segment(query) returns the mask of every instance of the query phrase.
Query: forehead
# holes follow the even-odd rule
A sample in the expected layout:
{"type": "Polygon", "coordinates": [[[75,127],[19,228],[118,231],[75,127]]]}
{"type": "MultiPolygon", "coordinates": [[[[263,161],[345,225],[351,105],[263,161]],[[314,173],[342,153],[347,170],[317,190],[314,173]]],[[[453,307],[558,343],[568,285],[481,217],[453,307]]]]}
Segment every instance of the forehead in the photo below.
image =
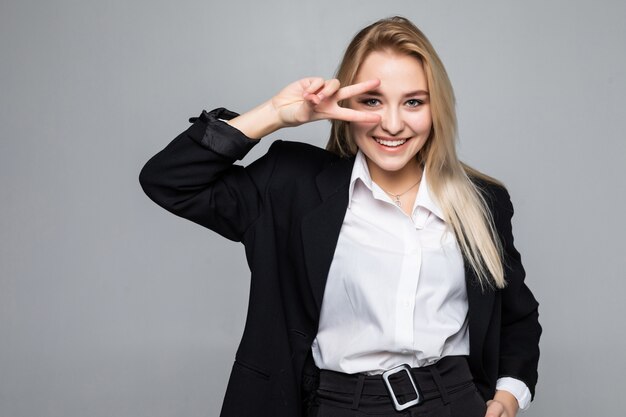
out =
{"type": "Polygon", "coordinates": [[[376,51],[369,54],[362,63],[357,73],[355,83],[376,78],[381,80],[381,88],[383,89],[392,85],[400,86],[404,86],[408,89],[418,88],[423,89],[427,89],[427,81],[424,69],[422,63],[418,58],[405,54],[387,51],[376,51]]]}

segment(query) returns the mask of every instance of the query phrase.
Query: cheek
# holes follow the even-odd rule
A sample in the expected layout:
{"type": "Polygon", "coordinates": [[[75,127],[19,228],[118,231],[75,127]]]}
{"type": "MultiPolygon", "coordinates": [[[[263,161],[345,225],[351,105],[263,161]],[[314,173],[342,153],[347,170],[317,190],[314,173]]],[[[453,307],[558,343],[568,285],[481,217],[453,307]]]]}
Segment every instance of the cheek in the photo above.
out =
{"type": "Polygon", "coordinates": [[[427,113],[412,115],[415,117],[408,118],[407,123],[413,131],[418,132],[430,132],[432,125],[432,119],[429,111],[427,113]]]}
{"type": "Polygon", "coordinates": [[[373,124],[362,124],[354,122],[350,124],[350,132],[352,136],[356,142],[362,141],[365,136],[368,136],[368,132],[373,128],[373,124]]]}

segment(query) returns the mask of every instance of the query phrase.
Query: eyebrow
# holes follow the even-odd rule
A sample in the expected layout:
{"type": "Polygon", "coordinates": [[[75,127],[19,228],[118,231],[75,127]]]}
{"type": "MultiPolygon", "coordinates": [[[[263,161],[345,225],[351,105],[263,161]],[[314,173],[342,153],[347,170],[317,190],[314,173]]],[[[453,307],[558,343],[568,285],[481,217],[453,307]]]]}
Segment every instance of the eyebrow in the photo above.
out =
{"type": "MultiPolygon", "coordinates": [[[[415,96],[424,96],[422,95],[428,96],[429,92],[425,90],[415,90],[404,94],[404,97],[415,96]]],[[[363,95],[367,95],[371,96],[378,97],[382,96],[383,94],[376,90],[372,90],[374,91],[369,91],[362,94],[363,95]]]]}

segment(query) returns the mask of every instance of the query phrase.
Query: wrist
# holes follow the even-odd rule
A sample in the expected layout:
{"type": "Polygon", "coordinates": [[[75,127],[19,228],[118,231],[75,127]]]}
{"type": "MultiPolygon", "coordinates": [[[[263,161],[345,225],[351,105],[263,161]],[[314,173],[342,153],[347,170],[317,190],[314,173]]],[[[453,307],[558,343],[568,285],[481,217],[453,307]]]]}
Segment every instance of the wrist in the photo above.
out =
{"type": "Polygon", "coordinates": [[[263,103],[253,109],[226,122],[234,127],[251,139],[259,139],[270,134],[279,129],[285,127],[281,121],[270,100],[263,103]]]}
{"type": "Polygon", "coordinates": [[[509,417],[515,417],[519,409],[519,405],[517,400],[514,395],[507,391],[503,390],[497,390],[493,400],[498,402],[503,405],[509,417]]]}

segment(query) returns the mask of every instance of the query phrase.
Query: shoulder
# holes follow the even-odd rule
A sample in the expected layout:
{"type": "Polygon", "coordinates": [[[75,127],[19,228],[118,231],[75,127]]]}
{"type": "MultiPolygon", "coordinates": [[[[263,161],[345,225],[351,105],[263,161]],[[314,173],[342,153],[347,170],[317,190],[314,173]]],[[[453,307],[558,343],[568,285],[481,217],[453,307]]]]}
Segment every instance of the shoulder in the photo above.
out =
{"type": "Polygon", "coordinates": [[[489,208],[493,210],[498,206],[510,204],[510,197],[508,191],[503,183],[497,179],[478,170],[465,163],[462,162],[463,169],[470,180],[485,201],[489,208]]]}
{"type": "Polygon", "coordinates": [[[507,189],[503,183],[491,177],[472,174],[469,177],[472,182],[483,198],[488,208],[496,220],[499,218],[510,218],[513,214],[513,208],[510,195],[507,189]]]}
{"type": "Polygon", "coordinates": [[[306,174],[316,174],[340,158],[338,156],[324,149],[307,143],[277,140],[271,146],[268,152],[275,160],[275,170],[279,173],[289,175],[290,173],[303,175],[306,174]]]}
{"type": "Polygon", "coordinates": [[[484,197],[488,198],[497,199],[508,198],[509,194],[507,189],[503,183],[493,178],[485,176],[469,175],[470,180],[481,193],[484,197]]]}
{"type": "Polygon", "coordinates": [[[271,144],[269,152],[273,152],[278,154],[287,155],[293,158],[300,158],[308,160],[331,161],[339,157],[338,156],[324,149],[314,145],[302,142],[276,140],[271,144]]]}

